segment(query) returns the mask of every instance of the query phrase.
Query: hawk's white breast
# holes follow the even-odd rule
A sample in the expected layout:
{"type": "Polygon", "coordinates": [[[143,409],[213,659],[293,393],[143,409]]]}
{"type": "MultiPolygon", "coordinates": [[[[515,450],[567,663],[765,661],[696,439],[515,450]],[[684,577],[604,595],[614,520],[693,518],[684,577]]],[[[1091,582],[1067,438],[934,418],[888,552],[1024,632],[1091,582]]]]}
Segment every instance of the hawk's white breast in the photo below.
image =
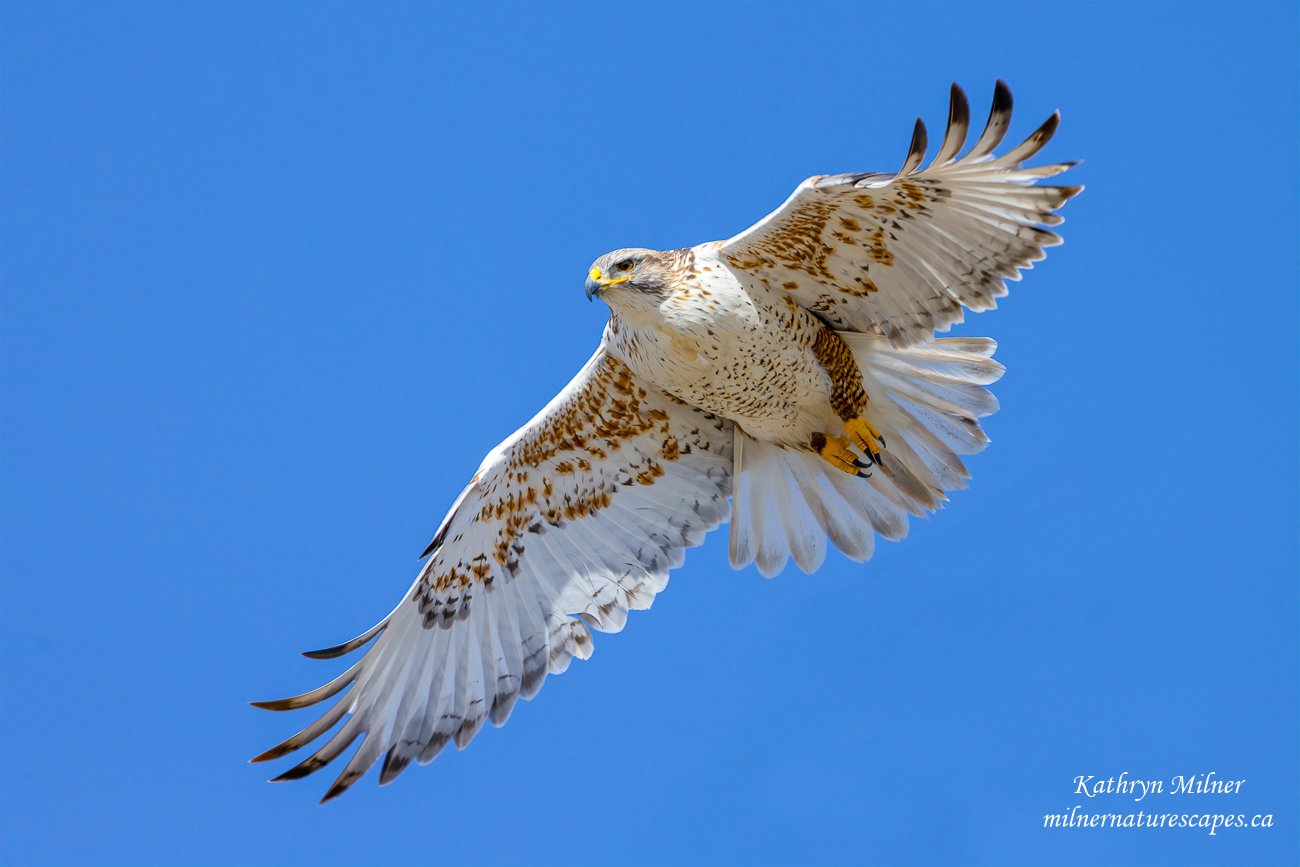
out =
{"type": "Polygon", "coordinates": [[[738,422],[749,435],[776,442],[804,447],[813,431],[823,429],[828,419],[831,380],[811,350],[822,323],[787,296],[745,276],[745,282],[718,256],[716,245],[708,244],[693,249],[694,259],[676,288],[656,309],[614,316],[606,331],[610,351],[623,359],[634,372],[680,400],[738,422]]]}

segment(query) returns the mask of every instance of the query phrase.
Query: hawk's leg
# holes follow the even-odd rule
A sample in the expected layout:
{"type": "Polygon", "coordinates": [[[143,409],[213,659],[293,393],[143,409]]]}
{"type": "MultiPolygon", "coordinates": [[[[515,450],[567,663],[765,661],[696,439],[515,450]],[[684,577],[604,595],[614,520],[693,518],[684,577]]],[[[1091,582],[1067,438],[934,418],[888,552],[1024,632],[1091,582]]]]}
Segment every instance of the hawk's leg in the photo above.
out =
{"type": "Polygon", "coordinates": [[[853,450],[851,441],[847,437],[829,436],[822,433],[813,433],[809,444],[822,458],[841,471],[863,478],[870,478],[870,473],[865,472],[872,464],[862,462],[853,450]]]}
{"type": "Polygon", "coordinates": [[[845,422],[845,431],[856,445],[863,451],[867,461],[867,466],[882,463],[882,452],[886,445],[883,435],[863,417],[858,417],[845,422]]]}
{"type": "Polygon", "coordinates": [[[843,465],[848,463],[860,470],[881,464],[881,455],[885,445],[884,436],[864,418],[870,400],[864,388],[861,371],[849,347],[840,336],[831,329],[822,327],[812,350],[830,377],[832,388],[830,399],[832,409],[844,423],[845,437],[824,438],[826,451],[814,444],[814,448],[826,459],[842,469],[852,472],[843,465]],[[866,462],[859,460],[850,448],[855,445],[861,450],[866,462]],[[846,447],[841,449],[838,443],[843,443],[846,447]]]}

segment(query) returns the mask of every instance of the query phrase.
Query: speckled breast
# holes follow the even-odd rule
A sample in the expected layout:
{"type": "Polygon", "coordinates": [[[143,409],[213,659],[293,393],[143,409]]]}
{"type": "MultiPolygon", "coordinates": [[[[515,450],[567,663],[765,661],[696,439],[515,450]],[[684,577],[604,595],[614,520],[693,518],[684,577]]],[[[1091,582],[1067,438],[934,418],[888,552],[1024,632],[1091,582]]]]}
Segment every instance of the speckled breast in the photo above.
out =
{"type": "Polygon", "coordinates": [[[689,292],[677,293],[662,305],[662,320],[633,324],[612,319],[609,332],[611,350],[624,359],[635,373],[672,395],[692,405],[736,421],[749,434],[776,441],[803,442],[830,410],[831,379],[813,351],[823,324],[787,297],[753,298],[736,287],[740,298],[710,298],[706,304],[689,292]]]}

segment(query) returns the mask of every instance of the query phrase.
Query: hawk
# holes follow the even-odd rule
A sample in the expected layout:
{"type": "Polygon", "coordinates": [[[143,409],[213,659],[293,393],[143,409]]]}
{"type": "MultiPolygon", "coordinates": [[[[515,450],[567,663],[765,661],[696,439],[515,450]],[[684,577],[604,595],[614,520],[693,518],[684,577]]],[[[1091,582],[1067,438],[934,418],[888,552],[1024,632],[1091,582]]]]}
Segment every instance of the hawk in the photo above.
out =
{"type": "Polygon", "coordinates": [[[1013,99],[999,80],[987,124],[972,149],[960,156],[969,126],[968,100],[954,83],[946,132],[934,160],[922,169],[927,134],[919,118],[899,172],[818,175],[804,181],[779,208],[734,238],[676,250],[623,249],[601,256],[589,269],[585,294],[604,301],[612,311],[599,346],[581,371],[539,414],[490,452],[436,530],[414,583],[388,617],[350,642],[304,655],[327,660],[373,645],[338,677],[311,692],[254,706],[282,712],[334,699],[333,706],[306,728],[252,761],[274,760],[315,741],[343,720],[336,734],[276,781],[301,778],[323,768],[359,738],[361,742],[323,800],[338,796],[381,759],[380,785],[392,782],[413,760],[427,764],[450,742],[464,749],[487,721],[502,726],[519,698],[533,698],[547,677],[592,654],[592,630],[619,632],[630,610],[648,609],[688,549],[730,517],[730,561],[775,576],[791,558],[806,573],[821,566],[829,542],[855,562],[871,557],[875,535],[895,541],[906,535],[909,517],[930,514],[970,477],[961,457],[980,451],[988,441],[978,421],[998,408],[987,387],[1003,374],[990,338],[936,338],[970,311],[987,310],[1059,237],[1047,228],[1063,221],[1055,211],[1082,188],[1039,184],[1074,164],[1023,166],[1055,133],[1059,112],[1001,157],[993,154],[1008,129],[1013,99]]]}

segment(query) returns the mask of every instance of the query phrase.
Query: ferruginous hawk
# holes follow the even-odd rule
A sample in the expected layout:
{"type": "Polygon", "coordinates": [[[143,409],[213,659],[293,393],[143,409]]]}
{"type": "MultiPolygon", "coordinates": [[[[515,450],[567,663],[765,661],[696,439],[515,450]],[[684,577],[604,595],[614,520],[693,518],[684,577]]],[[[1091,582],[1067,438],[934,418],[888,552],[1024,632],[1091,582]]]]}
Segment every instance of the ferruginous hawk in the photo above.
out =
{"type": "Polygon", "coordinates": [[[687,549],[730,516],[730,560],[737,569],[755,561],[763,575],[776,575],[790,558],[807,573],[823,563],[827,539],[853,561],[871,557],[875,537],[903,538],[909,517],[931,513],[970,476],[960,456],[979,452],[988,441],[977,419],[996,411],[997,401],[987,389],[1003,372],[989,338],[935,338],[963,318],[964,309],[986,311],[1059,237],[1045,227],[1061,223],[1054,211],[1082,188],[1038,184],[1072,165],[1022,166],[1056,131],[1059,113],[1002,156],[993,155],[1009,126],[1012,101],[1007,85],[998,81],[987,126],[970,151],[960,157],[969,122],[967,98],[954,84],[946,133],[933,162],[921,169],[927,138],[919,118],[903,167],[894,174],[856,173],[810,177],[776,210],[734,238],[671,251],[624,249],[601,256],[590,268],[585,290],[612,310],[600,344],[584,368],[540,413],[490,453],[440,524],[413,585],[389,616],[357,638],[307,656],[329,660],[375,643],[343,673],[319,689],[255,706],[284,711],[336,699],[318,720],[253,761],[279,758],[343,726],[308,758],[275,779],[297,779],[317,771],[362,738],[324,800],[342,793],[382,757],[381,785],[391,781],[412,761],[429,762],[450,742],[463,749],[487,721],[503,725],[519,697],[534,697],[546,676],[592,654],[591,629],[619,632],[630,609],[648,609],[687,549]]]}

